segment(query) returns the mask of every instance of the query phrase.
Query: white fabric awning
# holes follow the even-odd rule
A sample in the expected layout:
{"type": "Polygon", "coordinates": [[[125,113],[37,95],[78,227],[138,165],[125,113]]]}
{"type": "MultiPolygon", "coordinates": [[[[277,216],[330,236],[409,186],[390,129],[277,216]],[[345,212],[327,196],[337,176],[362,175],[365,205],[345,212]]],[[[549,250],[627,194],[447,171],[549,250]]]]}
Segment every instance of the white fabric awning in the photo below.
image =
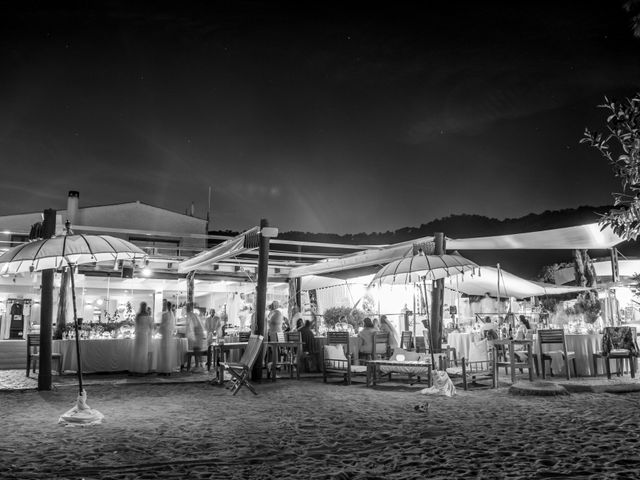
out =
{"type": "Polygon", "coordinates": [[[322,261],[309,265],[292,268],[289,273],[289,278],[301,277],[309,275],[320,275],[371,266],[377,265],[381,267],[395,260],[403,258],[411,253],[413,246],[413,242],[399,244],[381,248],[373,249],[346,255],[336,258],[322,261]]]}
{"type": "Polygon", "coordinates": [[[199,254],[189,259],[182,262],[178,265],[178,273],[185,273],[208,266],[227,258],[239,255],[255,248],[245,248],[245,238],[249,235],[255,234],[260,231],[257,226],[241,234],[199,254]]]}
{"type": "Polygon", "coordinates": [[[583,291],[588,288],[576,287],[567,287],[526,280],[501,269],[499,276],[497,268],[483,266],[473,274],[468,273],[455,275],[445,279],[445,287],[469,295],[481,296],[487,293],[494,297],[514,297],[518,299],[527,298],[535,296],[556,295],[583,291]]]}
{"type": "Polygon", "coordinates": [[[355,285],[360,285],[369,286],[374,274],[362,276],[348,279],[348,280],[330,277],[326,277],[313,275],[303,277],[301,280],[301,290],[309,290],[325,288],[334,286],[355,285]]]}

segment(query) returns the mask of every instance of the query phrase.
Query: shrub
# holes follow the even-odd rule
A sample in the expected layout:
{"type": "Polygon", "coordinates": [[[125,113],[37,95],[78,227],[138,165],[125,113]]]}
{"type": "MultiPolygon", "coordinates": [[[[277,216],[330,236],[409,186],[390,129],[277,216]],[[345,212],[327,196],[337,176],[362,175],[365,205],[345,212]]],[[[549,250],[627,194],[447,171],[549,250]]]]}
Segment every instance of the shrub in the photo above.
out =
{"type": "Polygon", "coordinates": [[[362,310],[356,309],[349,307],[333,307],[324,311],[323,318],[328,329],[334,328],[336,324],[342,316],[346,317],[348,323],[352,325],[356,332],[366,315],[362,310]]]}

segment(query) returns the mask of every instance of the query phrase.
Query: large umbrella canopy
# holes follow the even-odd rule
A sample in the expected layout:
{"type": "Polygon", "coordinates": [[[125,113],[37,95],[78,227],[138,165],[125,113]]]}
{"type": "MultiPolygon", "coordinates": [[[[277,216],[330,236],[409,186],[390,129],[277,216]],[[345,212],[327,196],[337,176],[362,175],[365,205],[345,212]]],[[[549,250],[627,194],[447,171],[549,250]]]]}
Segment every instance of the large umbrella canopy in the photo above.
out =
{"type": "Polygon", "coordinates": [[[458,255],[415,255],[391,262],[379,270],[373,278],[372,283],[399,284],[409,284],[425,280],[435,280],[462,273],[478,266],[474,262],[458,255]]]}
{"type": "Polygon", "coordinates": [[[143,250],[129,242],[119,238],[105,235],[80,235],[64,235],[23,244],[11,249],[0,256],[0,274],[12,274],[49,269],[57,269],[68,264],[75,265],[106,261],[143,259],[146,255],[143,250]]]}
{"type": "MultiPolygon", "coordinates": [[[[3,254],[0,258],[0,274],[9,274],[50,269],[55,269],[66,266],[106,261],[143,259],[146,255],[144,251],[127,241],[106,235],[76,235],[68,234],[62,236],[30,242],[13,248],[3,254]]],[[[75,424],[82,423],[87,424],[100,422],[104,416],[96,410],[90,408],[86,403],[86,393],[83,388],[81,356],[73,268],[70,272],[76,348],[78,369],[79,393],[76,406],[61,416],[60,421],[75,424]]],[[[69,224],[66,229],[70,233],[69,224]]]]}

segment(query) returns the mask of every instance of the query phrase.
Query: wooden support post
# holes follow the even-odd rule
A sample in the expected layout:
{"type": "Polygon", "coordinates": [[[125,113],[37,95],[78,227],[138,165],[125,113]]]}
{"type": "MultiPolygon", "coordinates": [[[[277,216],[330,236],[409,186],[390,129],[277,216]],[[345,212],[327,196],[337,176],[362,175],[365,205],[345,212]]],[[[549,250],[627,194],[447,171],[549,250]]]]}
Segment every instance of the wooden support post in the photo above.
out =
{"type": "MultiPolygon", "coordinates": [[[[52,385],[51,371],[52,363],[52,330],[53,308],[53,293],[54,273],[53,269],[42,270],[41,297],[40,328],[40,347],[38,381],[38,390],[52,390],[52,385]]],[[[44,210],[43,233],[43,238],[50,238],[55,234],[56,214],[56,210],[51,209],[44,210]]]]}
{"type": "MultiPolygon", "coordinates": [[[[430,330],[432,347],[435,353],[440,353],[442,346],[443,307],[444,299],[444,279],[440,279],[433,282],[432,298],[431,305],[432,309],[431,314],[431,326],[430,330]]],[[[444,255],[445,251],[445,240],[443,232],[438,232],[434,234],[435,250],[435,255],[444,255]]]]}
{"type": "MultiPolygon", "coordinates": [[[[265,336],[265,322],[266,300],[268,277],[269,237],[262,234],[262,229],[269,227],[267,219],[261,219],[260,226],[261,233],[260,234],[258,268],[258,275],[256,303],[256,334],[265,336]]],[[[263,355],[259,354],[252,371],[252,380],[257,381],[261,381],[262,377],[263,361],[263,355]]]]}

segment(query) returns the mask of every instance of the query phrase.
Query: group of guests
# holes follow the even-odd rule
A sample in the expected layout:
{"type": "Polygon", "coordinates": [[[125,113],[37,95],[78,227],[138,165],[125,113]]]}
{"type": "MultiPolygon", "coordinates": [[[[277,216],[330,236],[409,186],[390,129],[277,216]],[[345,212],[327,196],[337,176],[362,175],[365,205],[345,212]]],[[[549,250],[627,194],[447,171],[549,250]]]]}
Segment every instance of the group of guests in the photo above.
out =
{"type": "Polygon", "coordinates": [[[278,333],[284,333],[294,331],[300,331],[303,353],[316,353],[315,344],[315,336],[313,332],[313,321],[308,319],[305,321],[297,308],[294,308],[291,323],[286,319],[275,303],[272,303],[269,307],[269,312],[266,319],[267,323],[267,336],[268,340],[273,342],[278,341],[278,333]],[[290,326],[294,323],[294,327],[290,326]]]}
{"type": "MultiPolygon", "coordinates": [[[[364,326],[358,333],[359,343],[359,351],[361,356],[366,356],[373,353],[374,343],[374,335],[378,333],[389,333],[389,347],[393,349],[399,346],[395,328],[391,324],[386,315],[382,315],[379,319],[366,317],[363,322],[364,326]]],[[[339,321],[343,321],[342,317],[339,321]]]]}
{"type": "Polygon", "coordinates": [[[514,332],[512,327],[508,324],[503,322],[496,325],[492,322],[491,317],[487,316],[484,318],[483,323],[480,328],[483,337],[489,340],[495,340],[501,337],[500,336],[497,331],[502,331],[502,338],[512,337],[516,340],[521,340],[530,339],[533,333],[528,319],[523,315],[519,315],[519,319],[514,332]]]}
{"type": "MultiPolygon", "coordinates": [[[[133,375],[147,375],[151,369],[152,336],[155,330],[160,336],[160,343],[157,352],[157,374],[163,376],[170,375],[178,363],[176,346],[174,341],[176,330],[175,304],[165,299],[163,303],[162,315],[160,323],[156,329],[151,313],[146,302],[141,302],[140,307],[134,322],[135,341],[130,371],[133,375]]],[[[206,349],[208,344],[216,337],[223,337],[226,325],[212,308],[203,322],[199,316],[194,312],[192,305],[187,305],[185,338],[187,338],[189,350],[196,352],[206,349]]],[[[195,371],[202,369],[202,365],[196,364],[195,371]]],[[[200,356],[195,355],[196,362],[200,362],[200,356]]]]}

